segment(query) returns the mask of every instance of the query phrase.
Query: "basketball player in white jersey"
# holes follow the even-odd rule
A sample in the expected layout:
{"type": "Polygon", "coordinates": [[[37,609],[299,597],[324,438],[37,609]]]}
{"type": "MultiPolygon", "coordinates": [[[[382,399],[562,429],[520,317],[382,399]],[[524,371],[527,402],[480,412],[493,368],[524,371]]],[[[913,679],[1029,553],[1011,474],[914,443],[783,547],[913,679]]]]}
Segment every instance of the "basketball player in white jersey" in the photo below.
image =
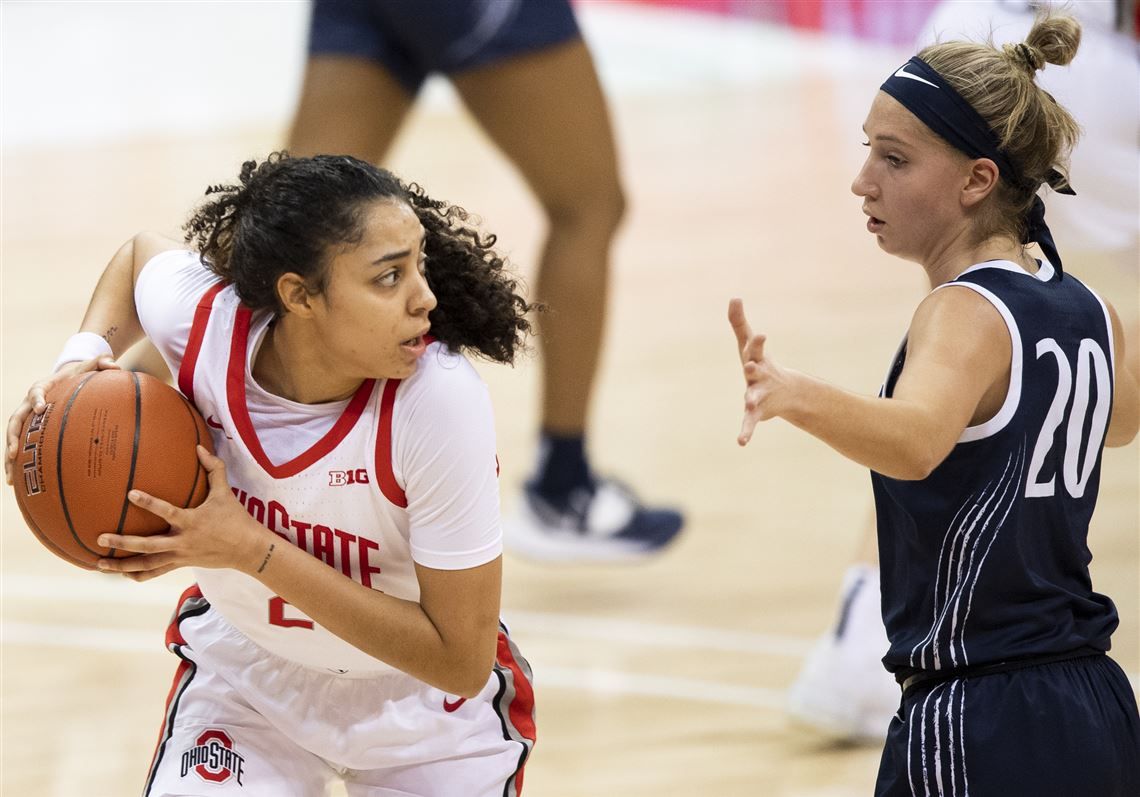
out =
{"type": "MultiPolygon", "coordinates": [[[[516,554],[547,562],[627,561],[648,558],[666,549],[680,533],[684,516],[674,508],[646,505],[626,485],[599,472],[589,456],[588,414],[603,345],[610,248],[624,212],[624,197],[609,116],[594,65],[569,0],[313,0],[305,76],[286,149],[298,156],[337,152],[382,164],[430,75],[445,75],[485,134],[518,171],[542,209],[548,228],[534,276],[534,295],[551,310],[537,319],[543,333],[537,337],[542,388],[537,461],[513,513],[505,518],[505,544],[516,554]]],[[[164,377],[162,365],[145,346],[123,363],[164,377]]]]}
{"type": "Polygon", "coordinates": [[[146,333],[210,427],[217,456],[198,450],[211,484],[206,503],[188,511],[136,492],[130,500],[170,522],[170,533],[145,538],[105,534],[100,543],[139,555],[99,561],[100,569],[142,581],[189,565],[198,581],[184,594],[167,634],[167,645],[179,660],[144,795],[317,797],[339,778],[351,797],[407,795],[517,795],[535,734],[529,669],[499,621],[502,548],[493,421],[487,390],[461,351],[509,363],[529,332],[528,306],[486,239],[466,225],[466,212],[437,201],[375,166],[344,156],[293,159],[280,154],[243,166],[239,185],[215,186],[186,227],[193,249],[151,234],[139,234],[115,255],[95,291],[80,333],[67,343],[56,374],[33,387],[9,424],[9,439],[29,412],[42,410],[44,390],[57,378],[97,366],[100,358],[118,355],[146,333]]]}

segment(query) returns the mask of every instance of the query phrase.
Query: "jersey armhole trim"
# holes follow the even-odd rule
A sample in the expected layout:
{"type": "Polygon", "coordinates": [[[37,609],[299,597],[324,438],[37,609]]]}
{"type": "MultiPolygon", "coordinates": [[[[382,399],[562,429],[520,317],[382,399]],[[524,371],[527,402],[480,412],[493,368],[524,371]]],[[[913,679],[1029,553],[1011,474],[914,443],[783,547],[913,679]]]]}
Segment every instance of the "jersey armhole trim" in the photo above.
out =
{"type": "Polygon", "coordinates": [[[1004,402],[996,414],[990,419],[980,424],[966,427],[956,443],[972,442],[993,436],[1005,428],[1013,417],[1019,405],[1022,384],[1023,356],[1020,334],[1016,322],[1007,306],[994,293],[979,285],[968,282],[950,282],[940,286],[936,290],[951,286],[957,286],[971,289],[990,302],[1003,319],[1010,337],[1011,349],[1011,366],[1009,384],[1004,402]]]}
{"type": "Polygon", "coordinates": [[[194,379],[196,364],[202,345],[207,324],[217,295],[225,286],[225,282],[219,282],[208,289],[199,301],[195,310],[186,349],[179,367],[178,380],[179,390],[194,404],[194,379]]]}
{"type": "Polygon", "coordinates": [[[378,429],[376,439],[375,461],[374,465],[377,481],[382,493],[388,501],[398,507],[406,509],[408,505],[406,494],[400,487],[395,477],[392,465],[392,432],[393,410],[396,393],[401,381],[397,379],[389,379],[384,386],[381,398],[378,429]]]}
{"type": "Polygon", "coordinates": [[[888,391],[894,387],[891,384],[891,379],[900,358],[904,356],[907,347],[909,336],[909,332],[903,338],[899,344],[890,362],[891,362],[880,388],[879,395],[880,398],[889,398],[888,391]]]}
{"type": "Polygon", "coordinates": [[[1101,297],[1087,285],[1082,284],[1090,293],[1100,306],[1105,319],[1109,352],[1109,366],[1110,377],[1114,386],[1115,384],[1115,342],[1112,321],[1107,306],[1101,297]]]}

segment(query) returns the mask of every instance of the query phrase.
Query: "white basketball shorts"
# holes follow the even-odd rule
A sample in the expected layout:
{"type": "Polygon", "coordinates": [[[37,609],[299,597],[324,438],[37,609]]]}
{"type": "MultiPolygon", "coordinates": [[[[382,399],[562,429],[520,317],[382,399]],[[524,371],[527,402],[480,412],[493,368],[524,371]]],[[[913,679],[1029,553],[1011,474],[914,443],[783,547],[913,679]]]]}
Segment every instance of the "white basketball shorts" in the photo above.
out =
{"type": "Polygon", "coordinates": [[[268,653],[226,622],[194,586],[184,593],[167,634],[167,646],[181,659],[169,695],[155,753],[143,794],[149,797],[325,797],[333,781],[342,781],[349,797],[516,797],[521,794],[524,766],[535,739],[534,708],[529,666],[501,628],[495,665],[485,688],[474,698],[462,700],[401,673],[338,673],[316,670],[268,653]]]}

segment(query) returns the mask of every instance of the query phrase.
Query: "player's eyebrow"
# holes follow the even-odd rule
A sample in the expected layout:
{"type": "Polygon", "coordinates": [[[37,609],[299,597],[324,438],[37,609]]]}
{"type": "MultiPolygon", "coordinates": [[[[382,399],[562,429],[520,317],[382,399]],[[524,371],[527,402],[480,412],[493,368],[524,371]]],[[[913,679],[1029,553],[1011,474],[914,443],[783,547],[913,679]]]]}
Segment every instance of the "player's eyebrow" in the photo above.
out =
{"type": "Polygon", "coordinates": [[[411,250],[401,250],[401,251],[390,253],[382,256],[372,262],[372,265],[380,265],[387,262],[403,259],[411,255],[411,250]]]}
{"type": "Polygon", "coordinates": [[[902,145],[909,143],[891,134],[881,133],[871,136],[867,131],[865,126],[863,126],[862,131],[870,138],[872,138],[877,141],[885,141],[895,143],[902,145]]]}
{"type": "MultiPolygon", "coordinates": [[[[412,254],[412,250],[406,249],[396,252],[386,254],[372,261],[372,265],[380,265],[389,262],[406,258],[412,254]]],[[[426,245],[426,235],[422,235],[420,241],[418,251],[422,252],[426,245]]]]}

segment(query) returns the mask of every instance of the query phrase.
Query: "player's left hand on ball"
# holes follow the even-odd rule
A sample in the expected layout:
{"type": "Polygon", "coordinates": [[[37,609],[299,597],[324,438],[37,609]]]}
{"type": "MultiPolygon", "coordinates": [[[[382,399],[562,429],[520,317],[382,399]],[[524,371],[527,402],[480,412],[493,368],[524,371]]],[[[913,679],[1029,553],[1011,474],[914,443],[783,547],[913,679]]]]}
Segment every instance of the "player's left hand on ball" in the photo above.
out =
{"type": "Polygon", "coordinates": [[[137,581],[145,581],[184,566],[211,568],[239,568],[247,561],[258,557],[260,537],[271,533],[251,518],[234,496],[227,481],[224,462],[200,446],[196,449],[200,460],[208,475],[209,492],[204,502],[196,508],[181,508],[137,490],[132,490],[128,496],[133,504],[162,518],[171,528],[167,533],[148,536],[100,535],[98,544],[138,555],[122,558],[102,558],[96,564],[102,572],[121,573],[137,581]]]}
{"type": "Polygon", "coordinates": [[[75,375],[89,371],[119,369],[118,365],[112,357],[101,356],[93,359],[66,363],[53,373],[33,383],[20,403],[9,419],[6,431],[4,465],[6,483],[12,485],[14,476],[13,467],[19,448],[19,434],[29,415],[33,414],[40,415],[46,410],[46,395],[53,386],[75,375]]]}

